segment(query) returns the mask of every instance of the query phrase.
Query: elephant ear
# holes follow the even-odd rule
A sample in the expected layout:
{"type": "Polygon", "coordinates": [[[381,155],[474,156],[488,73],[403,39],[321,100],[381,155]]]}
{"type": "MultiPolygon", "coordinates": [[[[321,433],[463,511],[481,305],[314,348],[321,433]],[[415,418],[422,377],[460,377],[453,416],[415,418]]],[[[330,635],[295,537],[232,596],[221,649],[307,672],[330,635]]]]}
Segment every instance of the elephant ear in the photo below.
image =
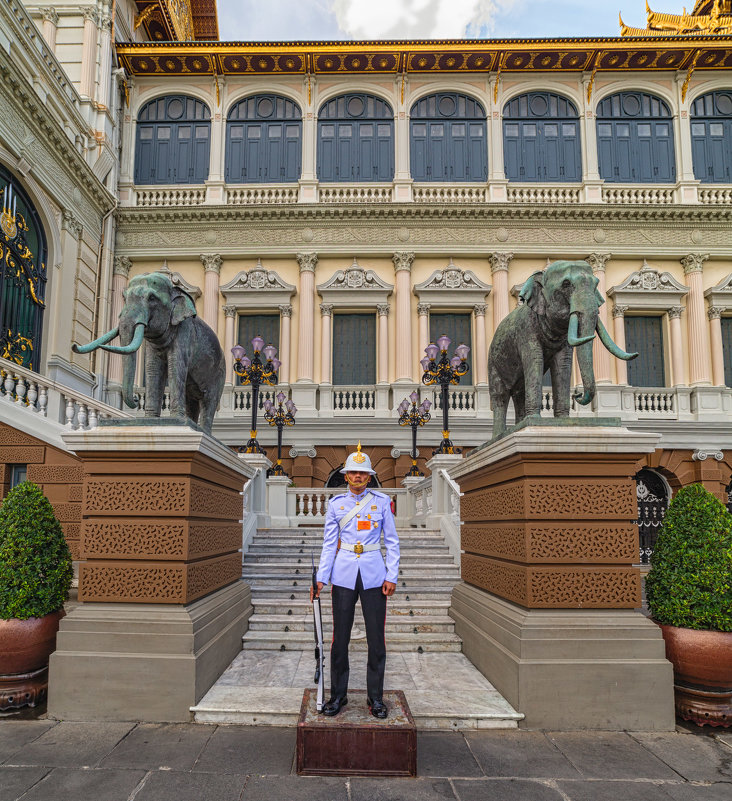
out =
{"type": "Polygon", "coordinates": [[[544,313],[545,303],[543,292],[543,271],[536,271],[526,281],[520,291],[519,296],[523,302],[538,314],[544,313]]]}
{"type": "Polygon", "coordinates": [[[172,294],[171,309],[171,324],[176,326],[186,319],[190,317],[196,316],[196,311],[195,304],[190,295],[177,287],[174,287],[172,294]]]}
{"type": "Polygon", "coordinates": [[[605,300],[599,290],[595,289],[596,300],[598,305],[598,308],[604,304],[605,300]]]}

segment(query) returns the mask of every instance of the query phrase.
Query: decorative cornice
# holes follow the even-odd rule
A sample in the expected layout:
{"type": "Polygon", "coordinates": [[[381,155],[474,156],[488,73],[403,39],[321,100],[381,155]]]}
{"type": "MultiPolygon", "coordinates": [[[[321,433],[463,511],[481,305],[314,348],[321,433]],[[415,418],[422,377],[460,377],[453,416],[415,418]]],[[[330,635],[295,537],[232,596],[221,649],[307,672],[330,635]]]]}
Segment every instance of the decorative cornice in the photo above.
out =
{"type": "Polygon", "coordinates": [[[732,273],[724,278],[716,285],[705,290],[704,295],[711,309],[719,307],[724,312],[732,311],[732,273]]]}
{"type": "Polygon", "coordinates": [[[491,287],[478,279],[472,271],[464,271],[453,262],[451,257],[447,266],[441,270],[437,270],[425,281],[414,286],[413,293],[419,297],[422,293],[437,290],[441,291],[448,290],[477,290],[485,294],[490,293],[491,287]]]}
{"type": "Polygon", "coordinates": [[[335,290],[344,290],[348,291],[357,290],[373,290],[390,294],[394,287],[386,283],[372,270],[366,270],[360,266],[354,257],[353,263],[346,269],[337,271],[329,280],[317,287],[319,293],[335,290]]]}
{"type": "Polygon", "coordinates": [[[586,260],[590,265],[594,273],[599,272],[605,272],[607,262],[611,259],[611,253],[591,253],[586,258],[586,260]]]}
{"type": "Polygon", "coordinates": [[[684,311],[685,311],[685,307],[681,306],[672,306],[667,309],[667,313],[670,319],[679,319],[684,311]]]}
{"type": "Polygon", "coordinates": [[[289,298],[295,293],[296,287],[287,283],[274,271],[266,269],[259,258],[255,267],[239,272],[232,281],[220,287],[220,291],[226,297],[244,292],[265,293],[286,293],[289,298]]]}
{"type": "Polygon", "coordinates": [[[394,252],[392,259],[395,266],[395,272],[406,271],[411,272],[411,267],[415,257],[415,252],[394,252]]]}
{"type": "MultiPolygon", "coordinates": [[[[204,267],[205,272],[213,272],[219,275],[223,262],[222,257],[218,254],[200,254],[200,260],[204,267]]],[[[257,266],[261,266],[259,262],[257,266]]]]}
{"type": "Polygon", "coordinates": [[[703,265],[705,261],[709,259],[709,254],[693,254],[693,253],[684,257],[680,260],[686,275],[703,271],[703,265]]]}
{"type": "Polygon", "coordinates": [[[278,307],[281,317],[286,318],[291,318],[293,311],[293,306],[290,304],[280,304],[278,307]]]}
{"type": "Polygon", "coordinates": [[[719,306],[711,306],[708,308],[707,315],[709,320],[720,319],[726,308],[719,306]]]}
{"type": "Polygon", "coordinates": [[[310,253],[297,253],[297,259],[299,266],[300,273],[306,272],[310,272],[314,273],[316,265],[317,265],[318,257],[317,253],[310,252],[310,253]]]}
{"type": "Polygon", "coordinates": [[[119,275],[127,279],[132,265],[132,261],[129,257],[123,256],[115,256],[113,264],[113,275],[119,275]]]}
{"type": "Polygon", "coordinates": [[[510,262],[514,256],[514,252],[493,252],[489,257],[492,274],[503,271],[508,271],[510,262]]]}

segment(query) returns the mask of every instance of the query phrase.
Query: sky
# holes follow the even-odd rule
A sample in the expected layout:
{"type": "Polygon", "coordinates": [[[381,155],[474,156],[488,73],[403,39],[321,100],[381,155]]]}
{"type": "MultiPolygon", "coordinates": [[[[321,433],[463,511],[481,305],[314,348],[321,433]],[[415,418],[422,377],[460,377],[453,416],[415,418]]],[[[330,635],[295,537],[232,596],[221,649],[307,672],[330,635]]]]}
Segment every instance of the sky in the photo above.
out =
{"type": "MultiPolygon", "coordinates": [[[[603,0],[265,0],[218,0],[219,34],[223,41],[260,41],[455,38],[541,38],[619,36],[618,12],[622,13],[623,21],[632,27],[645,27],[646,12],[644,0],[616,0],[617,4],[603,0]]],[[[682,4],[667,0],[650,0],[652,10],[682,13],[682,4]]],[[[686,0],[689,7],[694,5],[693,0],[686,0]]]]}

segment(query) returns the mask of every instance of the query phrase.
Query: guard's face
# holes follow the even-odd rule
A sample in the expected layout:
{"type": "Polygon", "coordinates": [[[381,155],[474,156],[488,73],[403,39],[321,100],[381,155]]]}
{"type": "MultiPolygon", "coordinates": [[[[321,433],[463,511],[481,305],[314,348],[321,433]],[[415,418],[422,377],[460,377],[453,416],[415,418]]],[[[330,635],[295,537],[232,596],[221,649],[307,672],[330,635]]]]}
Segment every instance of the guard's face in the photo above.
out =
{"type": "Polygon", "coordinates": [[[370,473],[359,471],[349,471],[344,474],[347,483],[352,490],[357,493],[366,488],[370,478],[370,473]]]}

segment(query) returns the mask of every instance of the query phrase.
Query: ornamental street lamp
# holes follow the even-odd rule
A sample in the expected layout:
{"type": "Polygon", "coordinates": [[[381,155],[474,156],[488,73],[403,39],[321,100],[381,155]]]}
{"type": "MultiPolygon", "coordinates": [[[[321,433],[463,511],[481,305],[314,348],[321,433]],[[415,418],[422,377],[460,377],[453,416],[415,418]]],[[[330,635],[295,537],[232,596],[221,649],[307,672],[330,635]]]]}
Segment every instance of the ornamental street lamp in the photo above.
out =
{"type": "Polygon", "coordinates": [[[257,441],[257,417],[259,394],[259,386],[263,384],[271,386],[277,384],[277,372],[281,363],[276,357],[277,350],[272,344],[264,346],[264,340],[257,335],[251,342],[254,355],[251,360],[246,356],[244,348],[239,345],[234,346],[231,350],[235,360],[234,371],[244,385],[250,384],[252,388],[252,420],[249,440],[244,448],[239,448],[239,452],[250,453],[265,453],[257,441]],[[266,362],[261,362],[260,353],[264,355],[266,362]]]}
{"type": "Polygon", "coordinates": [[[440,384],[443,419],[443,438],[440,445],[432,454],[458,454],[462,452],[452,444],[449,438],[448,407],[448,388],[450,384],[458,385],[461,377],[467,374],[470,368],[466,360],[470,349],[467,345],[461,344],[456,347],[455,354],[452,358],[448,358],[447,351],[451,342],[450,338],[444,335],[434,343],[430,343],[425,349],[426,356],[420,362],[424,371],[422,382],[426,385],[440,384]]]}
{"type": "Polygon", "coordinates": [[[292,400],[285,400],[286,396],[283,392],[279,392],[276,397],[277,403],[276,407],[269,399],[265,400],[264,405],[265,412],[264,417],[270,426],[276,426],[278,431],[277,454],[277,461],[276,466],[272,469],[270,474],[274,476],[287,476],[281,465],[282,430],[286,426],[294,426],[297,408],[292,400]]]}
{"type": "Polygon", "coordinates": [[[406,476],[408,477],[413,476],[419,477],[425,475],[417,467],[417,459],[416,436],[417,429],[425,424],[431,417],[428,410],[431,406],[431,402],[426,398],[418,408],[417,403],[419,394],[415,391],[410,394],[409,399],[404,399],[397,409],[400,415],[398,421],[400,426],[410,425],[412,429],[412,449],[411,453],[412,465],[406,476]]]}

